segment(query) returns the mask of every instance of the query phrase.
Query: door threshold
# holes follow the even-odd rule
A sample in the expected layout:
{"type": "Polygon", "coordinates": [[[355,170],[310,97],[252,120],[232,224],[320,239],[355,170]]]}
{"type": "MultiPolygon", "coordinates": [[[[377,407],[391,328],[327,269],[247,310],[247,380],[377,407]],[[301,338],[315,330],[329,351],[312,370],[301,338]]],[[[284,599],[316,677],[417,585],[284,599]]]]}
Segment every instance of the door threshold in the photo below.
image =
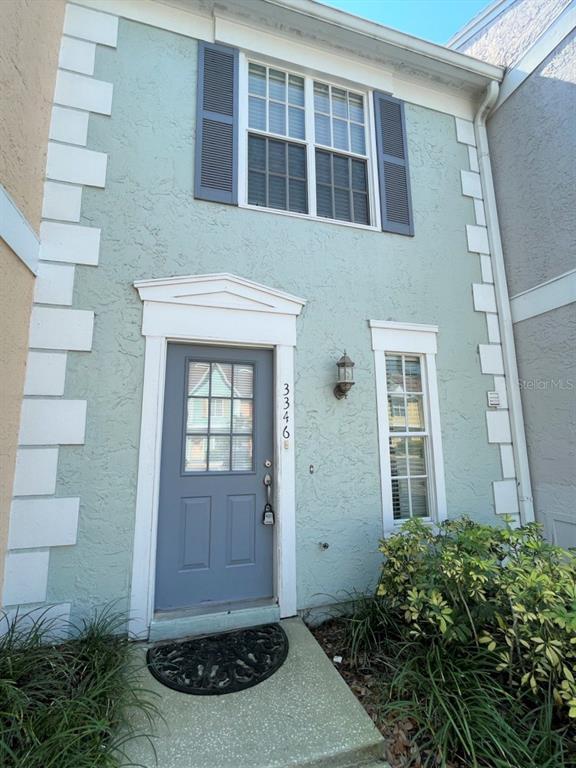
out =
{"type": "Polygon", "coordinates": [[[150,626],[149,639],[152,642],[163,640],[206,635],[264,624],[277,622],[280,618],[279,605],[270,597],[264,600],[246,601],[194,607],[187,609],[155,613],[150,626]]]}

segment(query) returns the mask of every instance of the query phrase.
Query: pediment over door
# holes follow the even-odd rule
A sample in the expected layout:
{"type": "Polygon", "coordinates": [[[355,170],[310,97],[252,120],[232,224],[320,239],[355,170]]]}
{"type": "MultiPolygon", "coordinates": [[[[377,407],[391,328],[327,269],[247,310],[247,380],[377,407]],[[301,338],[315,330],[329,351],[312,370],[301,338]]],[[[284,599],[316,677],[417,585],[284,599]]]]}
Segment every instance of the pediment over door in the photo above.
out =
{"type": "Polygon", "coordinates": [[[299,315],[305,302],[300,298],[228,273],[219,273],[204,275],[182,276],[135,281],[134,285],[143,301],[218,309],[242,310],[253,312],[262,312],[270,314],[299,315]]]}

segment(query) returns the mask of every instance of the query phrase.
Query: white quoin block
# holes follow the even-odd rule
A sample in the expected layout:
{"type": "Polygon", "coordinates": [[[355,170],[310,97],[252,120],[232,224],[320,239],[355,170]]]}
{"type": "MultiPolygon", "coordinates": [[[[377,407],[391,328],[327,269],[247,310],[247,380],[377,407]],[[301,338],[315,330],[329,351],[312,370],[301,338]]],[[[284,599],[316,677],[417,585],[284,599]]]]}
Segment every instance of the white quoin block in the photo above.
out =
{"type": "Polygon", "coordinates": [[[496,513],[500,515],[508,514],[515,516],[519,514],[518,496],[516,480],[512,479],[493,482],[495,509],[496,513]]]}
{"type": "Polygon", "coordinates": [[[474,207],[476,224],[482,227],[486,227],[486,218],[484,204],[482,200],[478,199],[473,199],[474,207]]]}
{"type": "Polygon", "coordinates": [[[488,232],[486,227],[471,225],[466,225],[468,249],[471,252],[489,254],[490,250],[488,238],[488,232]]]}
{"type": "Polygon", "coordinates": [[[48,181],[44,185],[43,209],[42,213],[43,219],[53,219],[65,221],[75,222],[79,221],[81,210],[82,187],[48,181]]]}
{"type": "Polygon", "coordinates": [[[39,449],[27,448],[19,448],[17,452],[13,490],[13,496],[25,496],[51,494],[55,492],[58,457],[58,448],[43,448],[39,449]]]}
{"type": "Polygon", "coordinates": [[[73,296],[74,274],[75,269],[73,265],[54,264],[48,262],[40,261],[38,275],[35,287],[34,302],[40,304],[71,305],[73,296]]]}
{"type": "Polygon", "coordinates": [[[79,498],[47,498],[45,499],[16,499],[12,502],[8,546],[12,550],[71,545],[76,542],[79,507],[79,498]]]}
{"type": "Polygon", "coordinates": [[[488,443],[512,443],[511,436],[509,413],[507,410],[495,410],[486,412],[488,435],[488,443]]]}
{"type": "Polygon", "coordinates": [[[497,308],[494,287],[492,284],[478,283],[480,284],[473,284],[473,297],[474,307],[475,311],[497,313],[497,308]]]}
{"type": "Polygon", "coordinates": [[[90,351],[92,346],[92,341],[94,321],[94,312],[87,310],[61,309],[35,306],[32,310],[31,317],[29,347],[35,349],[90,351]]]}
{"type": "Polygon", "coordinates": [[[112,106],[113,84],[65,70],[58,70],[56,80],[54,103],[59,105],[106,115],[111,115],[112,106]]]}
{"type": "Polygon", "coordinates": [[[461,173],[462,195],[468,196],[479,199],[482,199],[482,190],[480,177],[479,173],[462,170],[461,173]]]}
{"type": "Polygon", "coordinates": [[[47,164],[47,177],[52,180],[103,188],[105,185],[107,165],[107,154],[85,149],[81,147],[76,147],[58,144],[51,141],[48,145],[47,164]]]}
{"type": "Polygon", "coordinates": [[[73,224],[64,224],[46,221],[41,223],[40,232],[41,247],[40,252],[40,259],[45,260],[91,265],[98,265],[101,233],[101,229],[97,228],[73,224]]]}
{"type": "Polygon", "coordinates": [[[44,602],[46,598],[49,560],[49,550],[29,552],[9,552],[6,558],[3,600],[3,606],[44,602]]]}
{"type": "Polygon", "coordinates": [[[95,56],[96,46],[93,42],[89,42],[70,37],[63,35],[59,55],[59,67],[63,69],[70,70],[90,76],[94,74],[95,56]]]}
{"type": "Polygon", "coordinates": [[[471,146],[476,146],[476,143],[473,122],[459,118],[455,118],[456,126],[457,140],[458,142],[467,144],[471,146]]]}
{"type": "Polygon", "coordinates": [[[87,142],[87,137],[89,114],[88,112],[65,108],[61,106],[55,105],[52,110],[49,138],[53,140],[85,146],[87,142]]]}
{"type": "Polygon", "coordinates": [[[478,348],[479,350],[481,370],[483,374],[487,374],[500,375],[504,374],[504,369],[502,351],[501,345],[495,344],[480,344],[478,348]]]}
{"type": "Polygon", "coordinates": [[[499,326],[498,314],[488,313],[487,312],[486,316],[488,339],[490,343],[500,344],[501,340],[499,326]]]}
{"type": "Polygon", "coordinates": [[[116,48],[118,31],[118,17],[69,3],[66,7],[64,25],[64,34],[116,48]]]}
{"type": "Polygon", "coordinates": [[[22,404],[19,442],[22,446],[45,445],[83,444],[85,435],[86,411],[86,400],[50,399],[24,399],[22,404]]]}
{"type": "Polygon", "coordinates": [[[512,445],[500,445],[500,449],[502,472],[504,478],[515,478],[516,474],[515,467],[515,463],[513,449],[512,445]]]}
{"type": "Polygon", "coordinates": [[[62,396],[64,391],[67,355],[64,351],[56,353],[31,351],[28,355],[24,393],[26,395],[62,396]]]}

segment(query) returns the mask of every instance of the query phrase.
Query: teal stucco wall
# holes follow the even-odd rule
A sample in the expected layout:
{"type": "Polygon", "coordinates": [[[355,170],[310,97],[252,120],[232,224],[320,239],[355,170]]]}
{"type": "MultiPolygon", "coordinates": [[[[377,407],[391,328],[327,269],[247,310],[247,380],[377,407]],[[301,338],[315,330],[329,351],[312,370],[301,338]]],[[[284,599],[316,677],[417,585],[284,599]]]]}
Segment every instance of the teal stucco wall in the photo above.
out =
{"type": "Polygon", "coordinates": [[[61,448],[57,495],[82,497],[77,545],[52,549],[48,600],[75,602],[75,611],[114,600],[119,608],[127,607],[131,571],[144,355],[140,299],[132,285],[135,279],[226,271],[304,297],[308,302],[298,322],[295,405],[297,477],[297,580],[299,608],[320,605],[352,588],[363,589],[376,579],[379,561],[377,547],[382,528],[374,365],[368,319],[439,324],[438,377],[449,514],[467,513],[478,519],[494,520],[491,481],[500,479],[498,446],[488,446],[485,419],[486,392],[491,380],[480,373],[476,346],[487,341],[484,315],[473,311],[471,285],[480,281],[479,257],[466,252],[465,224],[474,222],[472,200],[461,195],[460,169],[467,167],[467,146],[457,143],[454,117],[413,105],[406,109],[416,236],[411,238],[193,200],[193,165],[197,47],[194,40],[121,19],[117,50],[98,47],[95,76],[115,84],[112,117],[91,115],[88,147],[109,154],[106,189],[84,189],[81,222],[103,228],[99,267],[76,266],[74,307],[96,311],[92,353],[69,353],[65,396],[89,401],[85,446],[61,448]],[[349,399],[337,402],[332,393],[336,360],[345,348],[355,361],[356,385],[349,399]]]}

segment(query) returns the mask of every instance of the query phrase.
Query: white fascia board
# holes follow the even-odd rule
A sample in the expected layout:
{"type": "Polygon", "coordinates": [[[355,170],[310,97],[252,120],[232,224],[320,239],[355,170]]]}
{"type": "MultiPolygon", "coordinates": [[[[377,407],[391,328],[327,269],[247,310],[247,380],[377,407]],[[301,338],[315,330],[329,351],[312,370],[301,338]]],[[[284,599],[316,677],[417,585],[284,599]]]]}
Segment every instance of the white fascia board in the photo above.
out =
{"type": "Polygon", "coordinates": [[[517,0],[496,0],[473,17],[463,28],[458,31],[450,38],[446,44],[447,47],[456,50],[464,46],[470,39],[487,26],[517,0]]]}
{"type": "Polygon", "coordinates": [[[572,270],[548,281],[525,291],[510,298],[512,317],[514,323],[520,322],[563,306],[576,302],[576,270],[572,270]]]}
{"type": "Polygon", "coordinates": [[[4,187],[0,183],[0,236],[33,274],[37,274],[40,243],[37,235],[32,227],[4,187]]]}
{"type": "Polygon", "coordinates": [[[71,545],[76,543],[79,507],[80,498],[47,498],[45,499],[16,499],[12,502],[8,544],[8,548],[12,550],[27,549],[71,545]]]}
{"type": "Polygon", "coordinates": [[[87,401],[83,400],[25,398],[22,403],[19,442],[20,446],[49,445],[79,445],[84,443],[85,433],[87,401]]]}

